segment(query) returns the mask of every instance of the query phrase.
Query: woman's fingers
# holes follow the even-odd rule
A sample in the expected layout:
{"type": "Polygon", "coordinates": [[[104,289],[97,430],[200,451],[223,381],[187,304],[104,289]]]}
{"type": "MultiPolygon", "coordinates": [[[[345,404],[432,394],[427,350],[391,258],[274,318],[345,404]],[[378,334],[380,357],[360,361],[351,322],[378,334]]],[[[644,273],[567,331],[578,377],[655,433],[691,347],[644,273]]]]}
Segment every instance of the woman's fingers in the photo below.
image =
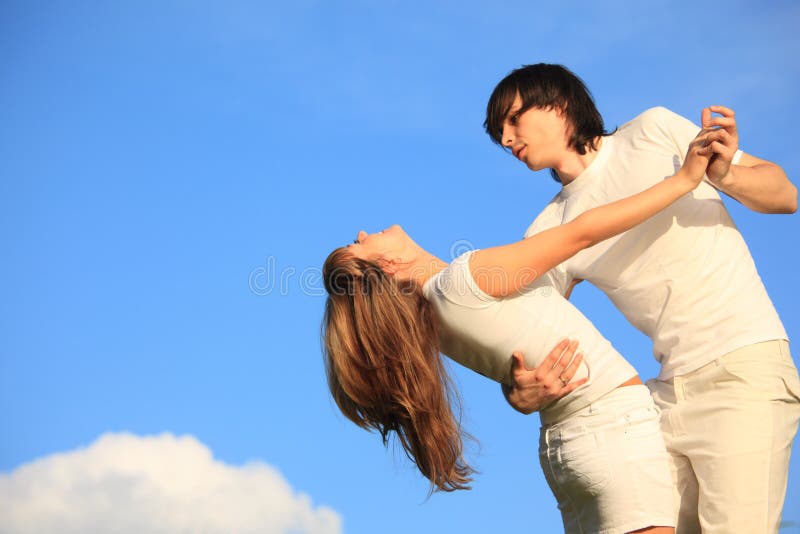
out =
{"type": "Polygon", "coordinates": [[[724,129],[717,129],[708,131],[701,131],[692,143],[692,147],[700,155],[707,155],[711,153],[728,153],[733,154],[737,145],[737,141],[734,136],[724,129]]]}
{"type": "Polygon", "coordinates": [[[713,141],[717,141],[725,145],[730,147],[735,146],[738,144],[734,136],[726,130],[722,129],[716,131],[716,135],[713,139],[713,141]]]}
{"type": "Polygon", "coordinates": [[[719,131],[715,129],[707,129],[705,130],[701,130],[697,135],[690,143],[690,147],[697,147],[697,148],[705,146],[715,139],[719,131]]]}
{"type": "Polygon", "coordinates": [[[708,148],[711,152],[725,156],[728,155],[732,157],[732,152],[736,151],[731,151],[730,147],[723,144],[720,142],[716,141],[711,143],[708,148]]]}
{"type": "Polygon", "coordinates": [[[738,143],[735,137],[725,130],[719,129],[710,134],[704,138],[704,145],[698,149],[698,154],[703,155],[714,154],[718,154],[729,160],[732,158],[736,151],[738,143]]]}

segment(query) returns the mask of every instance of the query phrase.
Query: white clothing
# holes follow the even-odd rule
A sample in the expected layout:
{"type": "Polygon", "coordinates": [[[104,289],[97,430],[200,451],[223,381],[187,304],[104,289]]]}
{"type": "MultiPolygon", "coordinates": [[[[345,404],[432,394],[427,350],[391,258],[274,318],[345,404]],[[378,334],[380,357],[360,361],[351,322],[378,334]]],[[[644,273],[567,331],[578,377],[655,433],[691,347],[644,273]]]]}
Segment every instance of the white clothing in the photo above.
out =
{"type": "Polygon", "coordinates": [[[517,295],[500,299],[487,295],[477,286],[469,269],[470,251],[458,257],[446,268],[429,279],[423,287],[424,296],[433,306],[441,325],[440,339],[442,352],[463,365],[496,381],[511,385],[510,372],[513,351],[522,351],[528,367],[536,367],[563,338],[578,339],[584,358],[573,380],[589,376],[589,381],[565,397],[553,403],[540,413],[545,422],[555,422],[584,407],[637,374],[635,370],[573,305],[549,287],[535,283],[517,295]]]}
{"type": "Polygon", "coordinates": [[[650,380],[647,384],[661,413],[661,427],[671,460],[675,491],[677,534],[696,534],[708,532],[778,533],[786,489],[790,453],[800,417],[800,381],[785,340],[778,340],[748,346],[721,357],[692,372],[666,381],[650,380]]]}
{"type": "Polygon", "coordinates": [[[566,533],[622,533],[655,525],[674,526],[672,490],[668,456],[657,423],[657,410],[645,386],[617,387],[637,374],[633,368],[576,308],[544,282],[532,284],[519,294],[499,299],[486,294],[478,287],[469,268],[470,251],[460,256],[424,284],[423,294],[433,307],[439,321],[442,352],[467,367],[499,382],[510,384],[511,353],[521,350],[529,367],[538,366],[557,343],[565,337],[579,340],[584,358],[574,378],[589,377],[588,382],[540,412],[543,424],[540,434],[540,463],[560,508],[566,533]]]}
{"type": "MultiPolygon", "coordinates": [[[[604,292],[633,325],[653,340],[654,357],[661,363],[660,381],[695,370],[722,355],[745,346],[769,340],[788,339],[785,330],[767,294],[745,242],[727,212],[716,190],[706,181],[697,188],[655,216],[627,232],[584,250],[547,273],[546,277],[563,295],[574,278],[589,280],[604,292]]],[[[526,237],[567,222],[589,209],[633,195],[674,174],[682,165],[688,145],[700,129],[694,124],[664,108],[652,108],[624,125],[612,135],[603,138],[599,152],[583,173],[562,189],[527,230],[526,237]]]]}
{"type": "Polygon", "coordinates": [[[673,489],[670,473],[669,459],[659,427],[659,415],[647,388],[641,384],[618,388],[557,424],[545,425],[540,432],[539,458],[547,481],[557,500],[566,533],[625,533],[652,526],[676,526],[673,514],[673,489]]]}

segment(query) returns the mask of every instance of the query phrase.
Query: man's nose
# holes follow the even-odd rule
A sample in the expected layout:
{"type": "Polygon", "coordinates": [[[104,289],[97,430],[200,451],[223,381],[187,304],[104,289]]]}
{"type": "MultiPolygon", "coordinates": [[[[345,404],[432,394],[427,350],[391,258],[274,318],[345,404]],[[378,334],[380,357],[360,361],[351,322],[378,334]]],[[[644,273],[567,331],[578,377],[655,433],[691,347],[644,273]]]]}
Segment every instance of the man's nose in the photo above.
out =
{"type": "Polygon", "coordinates": [[[501,144],[505,147],[510,148],[513,144],[513,133],[512,129],[507,126],[504,126],[501,135],[501,144]]]}

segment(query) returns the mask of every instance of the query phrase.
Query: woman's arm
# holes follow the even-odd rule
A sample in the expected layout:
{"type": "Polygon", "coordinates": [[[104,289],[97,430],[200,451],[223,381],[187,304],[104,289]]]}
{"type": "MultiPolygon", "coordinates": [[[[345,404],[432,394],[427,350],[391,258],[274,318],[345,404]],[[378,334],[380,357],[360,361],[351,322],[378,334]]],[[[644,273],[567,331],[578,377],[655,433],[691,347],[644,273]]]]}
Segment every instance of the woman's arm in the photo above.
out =
{"type": "Polygon", "coordinates": [[[630,229],[662,210],[693,189],[702,181],[711,153],[709,145],[717,136],[716,132],[704,130],[690,144],[684,165],[676,174],[653,186],[635,195],[586,211],[570,222],[547,230],[516,243],[477,251],[470,258],[470,270],[474,280],[481,290],[494,297],[503,297],[516,292],[535,281],[538,277],[582,250],[630,229]]]}

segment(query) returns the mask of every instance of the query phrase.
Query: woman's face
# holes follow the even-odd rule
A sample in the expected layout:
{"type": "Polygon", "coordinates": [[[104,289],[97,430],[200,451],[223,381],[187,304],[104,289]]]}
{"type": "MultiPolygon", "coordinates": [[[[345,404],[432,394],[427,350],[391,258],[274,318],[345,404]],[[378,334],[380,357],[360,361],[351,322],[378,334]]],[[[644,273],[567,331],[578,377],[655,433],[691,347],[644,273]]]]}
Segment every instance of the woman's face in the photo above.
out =
{"type": "Polygon", "coordinates": [[[364,231],[359,231],[354,243],[348,245],[348,248],[355,257],[369,261],[375,262],[388,261],[395,258],[405,249],[408,244],[410,239],[403,229],[398,225],[393,225],[377,233],[368,234],[364,231]]]}

